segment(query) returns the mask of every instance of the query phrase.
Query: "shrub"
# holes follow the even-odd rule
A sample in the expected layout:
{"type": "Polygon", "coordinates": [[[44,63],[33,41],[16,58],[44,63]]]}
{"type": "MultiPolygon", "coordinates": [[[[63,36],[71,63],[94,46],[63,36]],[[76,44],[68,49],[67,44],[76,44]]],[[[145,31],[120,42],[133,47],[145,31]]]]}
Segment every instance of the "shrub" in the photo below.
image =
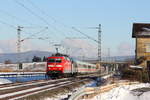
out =
{"type": "Polygon", "coordinates": [[[136,70],[130,69],[126,69],[122,71],[124,72],[123,73],[122,78],[128,79],[133,81],[134,80],[141,82],[145,82],[143,83],[148,82],[149,82],[149,76],[147,71],[146,70],[142,71],[144,70],[136,70]]]}

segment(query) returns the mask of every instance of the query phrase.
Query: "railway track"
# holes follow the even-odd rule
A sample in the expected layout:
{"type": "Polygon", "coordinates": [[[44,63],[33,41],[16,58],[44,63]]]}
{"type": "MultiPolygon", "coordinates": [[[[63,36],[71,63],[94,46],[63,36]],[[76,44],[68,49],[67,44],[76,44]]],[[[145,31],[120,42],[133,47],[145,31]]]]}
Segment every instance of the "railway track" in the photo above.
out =
{"type": "Polygon", "coordinates": [[[31,82],[19,83],[15,84],[1,85],[0,88],[0,100],[13,100],[20,99],[24,97],[25,97],[39,93],[50,90],[58,88],[72,84],[77,82],[81,82],[89,79],[85,78],[87,79],[82,79],[82,80],[79,78],[62,78],[64,79],[50,80],[35,81],[31,82]]]}
{"type": "MultiPolygon", "coordinates": [[[[85,76],[81,75],[82,76],[77,76],[76,78],[70,77],[71,78],[67,78],[52,80],[42,80],[34,81],[19,83],[10,84],[0,85],[0,100],[15,100],[19,99],[32,95],[44,92],[50,90],[51,90],[65,86],[75,83],[82,82],[90,79],[88,77],[86,74],[85,76]]],[[[104,76],[107,74],[102,74],[99,76],[104,76]]],[[[90,76],[94,76],[92,73],[90,76]]]]}

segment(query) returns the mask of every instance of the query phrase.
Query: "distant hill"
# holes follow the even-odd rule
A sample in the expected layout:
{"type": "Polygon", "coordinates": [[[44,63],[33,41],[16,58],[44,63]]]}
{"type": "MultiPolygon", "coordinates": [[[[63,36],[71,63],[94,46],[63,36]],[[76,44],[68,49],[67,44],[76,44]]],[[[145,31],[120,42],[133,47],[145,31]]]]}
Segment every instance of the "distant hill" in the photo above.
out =
{"type": "MultiPolygon", "coordinates": [[[[130,56],[120,56],[106,57],[102,57],[102,61],[108,61],[109,62],[114,61],[119,62],[130,61],[134,61],[135,57],[136,56],[132,55],[130,56]]],[[[79,57],[75,57],[76,59],[89,62],[93,62],[97,61],[97,58],[88,58],[84,57],[86,58],[79,57]]]]}
{"type": "MultiPolygon", "coordinates": [[[[23,62],[32,62],[32,58],[35,56],[37,56],[43,58],[44,56],[47,57],[53,54],[51,53],[53,52],[41,51],[27,51],[29,52],[24,52],[20,53],[20,61],[23,62]]],[[[0,54],[0,63],[4,63],[6,60],[10,60],[12,63],[16,63],[18,58],[18,54],[16,53],[5,53],[7,54],[3,53],[5,54],[0,54]]],[[[114,57],[102,57],[102,60],[105,61],[129,61],[134,60],[134,56],[116,56],[114,57]]],[[[98,59],[96,58],[90,58],[84,57],[84,59],[81,57],[71,57],[79,60],[90,61],[98,59]]]]}
{"type": "MultiPolygon", "coordinates": [[[[20,61],[23,62],[31,62],[33,57],[35,56],[42,57],[42,59],[45,55],[46,57],[51,55],[52,53],[51,52],[43,51],[29,51],[27,52],[20,53],[20,61]]],[[[6,60],[10,60],[11,62],[16,63],[17,62],[18,54],[16,53],[5,53],[7,54],[3,53],[5,54],[0,54],[0,63],[4,63],[6,60]]]]}
{"type": "Polygon", "coordinates": [[[107,61],[116,61],[120,62],[127,61],[133,61],[135,58],[135,56],[131,56],[133,55],[129,56],[121,56],[107,57],[103,57],[102,60],[107,61]]]}

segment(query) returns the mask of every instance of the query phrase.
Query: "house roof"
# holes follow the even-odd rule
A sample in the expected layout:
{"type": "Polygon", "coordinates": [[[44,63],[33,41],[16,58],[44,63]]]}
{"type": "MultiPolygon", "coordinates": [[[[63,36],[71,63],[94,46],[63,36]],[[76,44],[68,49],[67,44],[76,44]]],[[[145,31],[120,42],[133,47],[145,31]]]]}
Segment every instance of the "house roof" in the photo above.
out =
{"type": "Polygon", "coordinates": [[[133,23],[132,34],[133,39],[134,38],[139,37],[150,37],[150,23],[133,23]]]}

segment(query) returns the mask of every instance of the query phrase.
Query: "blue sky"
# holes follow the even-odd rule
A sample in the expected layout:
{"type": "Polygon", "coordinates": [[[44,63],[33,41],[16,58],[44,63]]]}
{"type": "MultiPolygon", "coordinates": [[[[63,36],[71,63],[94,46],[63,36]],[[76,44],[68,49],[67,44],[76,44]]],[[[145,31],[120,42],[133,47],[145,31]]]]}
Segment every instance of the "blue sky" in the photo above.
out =
{"type": "MultiPolygon", "coordinates": [[[[44,27],[48,26],[49,28],[42,33],[36,36],[39,37],[51,37],[51,40],[57,42],[63,41],[64,37],[84,37],[77,32],[72,30],[71,27],[76,27],[81,31],[94,38],[97,39],[97,31],[93,29],[88,29],[88,27],[95,27],[99,24],[103,25],[102,26],[102,42],[103,52],[106,52],[107,48],[110,48],[114,55],[122,51],[118,51],[122,46],[125,52],[127,49],[126,55],[134,55],[134,47],[135,43],[131,36],[132,26],[133,22],[150,23],[150,12],[149,14],[150,5],[149,7],[150,1],[148,0],[30,0],[31,2],[28,0],[0,0],[0,20],[11,25],[17,26],[19,25],[24,26],[23,33],[22,37],[28,37],[31,33],[35,33],[43,29],[44,27]],[[16,2],[19,2],[24,5],[35,13],[36,14],[30,14],[32,13],[28,11],[16,2]],[[48,22],[49,26],[42,20],[39,17],[41,17],[48,22]],[[41,26],[40,28],[26,28],[26,26],[34,27],[41,26]],[[36,8],[30,3],[34,3],[38,8],[36,8]],[[44,13],[44,14],[37,9],[40,8],[44,13]],[[38,15],[38,17],[34,15],[38,15]]],[[[0,40],[7,40],[16,38],[16,29],[4,24],[0,22],[0,26],[1,28],[0,32],[1,36],[0,35],[0,40]]],[[[44,42],[37,40],[32,40],[33,43],[44,44],[49,45],[44,42]]],[[[97,46],[97,44],[90,40],[86,40],[92,44],[97,46]]]]}

